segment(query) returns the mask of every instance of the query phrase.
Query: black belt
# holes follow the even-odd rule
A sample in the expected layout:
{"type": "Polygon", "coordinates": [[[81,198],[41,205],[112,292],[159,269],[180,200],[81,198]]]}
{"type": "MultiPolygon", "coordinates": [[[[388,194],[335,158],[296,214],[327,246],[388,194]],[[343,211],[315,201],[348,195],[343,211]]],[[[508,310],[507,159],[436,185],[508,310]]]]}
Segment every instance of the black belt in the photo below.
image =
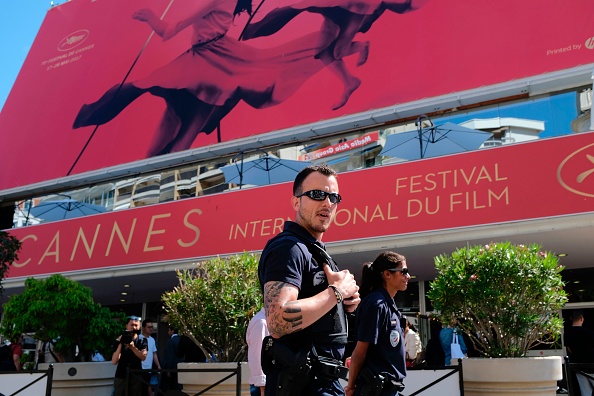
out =
{"type": "Polygon", "coordinates": [[[192,49],[196,49],[204,46],[210,43],[218,40],[224,36],[224,34],[221,34],[219,35],[203,42],[197,43],[192,46],[192,49]]]}

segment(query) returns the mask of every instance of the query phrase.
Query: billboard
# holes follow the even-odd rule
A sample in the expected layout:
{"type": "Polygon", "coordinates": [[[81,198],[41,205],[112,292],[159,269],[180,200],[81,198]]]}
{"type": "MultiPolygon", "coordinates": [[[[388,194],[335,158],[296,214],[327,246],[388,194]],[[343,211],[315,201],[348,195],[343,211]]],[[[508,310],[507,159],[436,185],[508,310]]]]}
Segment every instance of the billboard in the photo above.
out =
{"type": "MultiPolygon", "coordinates": [[[[580,134],[482,150],[343,173],[339,175],[340,193],[344,200],[339,205],[332,225],[323,238],[326,243],[458,228],[592,212],[594,205],[594,132],[580,134]]],[[[9,277],[14,278],[45,274],[183,260],[248,251],[260,251],[271,237],[281,232],[285,220],[295,218],[291,205],[292,182],[210,195],[160,204],[9,230],[23,243],[18,260],[11,267],[9,277]]]]}
{"type": "Polygon", "coordinates": [[[192,0],[72,0],[49,10],[0,116],[0,190],[17,187],[194,148],[360,113],[435,96],[552,72],[594,62],[594,4],[589,0],[558,1],[552,0],[497,1],[485,0],[402,0],[361,2],[278,0],[258,2],[227,0],[206,4],[192,0]]]}

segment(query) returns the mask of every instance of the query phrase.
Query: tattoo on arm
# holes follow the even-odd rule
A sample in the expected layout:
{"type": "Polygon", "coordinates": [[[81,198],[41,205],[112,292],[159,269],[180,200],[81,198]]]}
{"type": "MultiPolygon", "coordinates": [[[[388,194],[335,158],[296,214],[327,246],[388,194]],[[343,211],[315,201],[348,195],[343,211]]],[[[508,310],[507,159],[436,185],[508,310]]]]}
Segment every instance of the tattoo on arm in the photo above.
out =
{"type": "Polygon", "coordinates": [[[297,300],[284,303],[282,302],[286,297],[287,290],[282,290],[292,287],[284,282],[268,282],[264,287],[264,301],[268,320],[267,321],[268,328],[271,333],[280,336],[294,332],[302,329],[303,320],[301,309],[297,300]]]}

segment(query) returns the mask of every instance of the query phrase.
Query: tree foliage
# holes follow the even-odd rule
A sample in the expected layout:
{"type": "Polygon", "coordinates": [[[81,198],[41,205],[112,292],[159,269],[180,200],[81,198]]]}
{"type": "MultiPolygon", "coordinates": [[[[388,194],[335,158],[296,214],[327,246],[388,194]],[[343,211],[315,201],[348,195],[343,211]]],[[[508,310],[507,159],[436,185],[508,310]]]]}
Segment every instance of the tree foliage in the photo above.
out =
{"type": "Polygon", "coordinates": [[[2,282],[11,265],[14,261],[18,260],[18,253],[21,247],[21,242],[14,236],[4,231],[0,231],[0,294],[3,292],[2,282]]]}
{"type": "Polygon", "coordinates": [[[558,312],[566,303],[567,297],[561,275],[563,267],[559,265],[557,255],[542,251],[539,245],[522,246],[506,242],[458,249],[450,255],[440,255],[434,259],[438,275],[431,285],[427,294],[444,323],[457,325],[469,336],[478,351],[487,357],[518,357],[526,355],[527,350],[541,344],[550,344],[557,341],[564,326],[558,312]]]}
{"type": "Polygon", "coordinates": [[[212,352],[218,361],[226,362],[243,360],[247,348],[245,334],[250,320],[262,306],[262,294],[260,290],[257,272],[259,256],[248,253],[226,257],[217,257],[199,263],[191,270],[178,271],[179,285],[172,291],[165,293],[162,298],[169,323],[191,338],[209,356],[212,352]]]}
{"type": "Polygon", "coordinates": [[[55,348],[67,361],[78,360],[89,360],[92,353],[97,350],[106,356],[111,355],[112,343],[124,328],[125,321],[123,313],[115,313],[95,302],[92,296],[91,289],[77,282],[56,274],[44,280],[30,278],[26,280],[24,293],[12,296],[4,306],[4,317],[0,331],[7,337],[23,333],[34,333],[34,338],[44,341],[56,340],[55,348]],[[76,345],[79,349],[79,355],[75,356],[76,345]]]}

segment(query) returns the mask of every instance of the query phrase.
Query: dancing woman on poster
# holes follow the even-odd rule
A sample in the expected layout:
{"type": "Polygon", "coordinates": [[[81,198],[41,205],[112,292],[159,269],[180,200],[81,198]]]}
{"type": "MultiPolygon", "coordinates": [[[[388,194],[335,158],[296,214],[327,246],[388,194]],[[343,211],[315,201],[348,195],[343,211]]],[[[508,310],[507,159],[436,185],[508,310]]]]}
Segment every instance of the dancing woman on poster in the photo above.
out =
{"type": "Polygon", "coordinates": [[[211,133],[223,118],[242,100],[255,108],[264,108],[281,103],[294,93],[305,80],[325,66],[322,62],[314,58],[317,49],[313,47],[312,37],[305,36],[277,47],[263,50],[254,48],[227,36],[227,31],[233,26],[234,18],[242,12],[252,13],[250,0],[210,0],[197,3],[201,6],[182,20],[175,22],[167,22],[158,18],[152,10],[142,9],[133,14],[134,19],[147,23],[156,34],[167,40],[187,28],[192,28],[192,47],[168,64],[154,71],[146,78],[112,87],[95,103],[83,105],[74,123],[73,128],[107,123],[115,117],[139,96],[147,92],[164,99],[167,106],[147,155],[151,156],[188,149],[200,132],[211,133]]]}
{"type": "Polygon", "coordinates": [[[272,10],[261,20],[247,26],[243,35],[244,40],[265,36],[269,36],[277,32],[293,19],[303,12],[307,12],[322,15],[324,19],[317,40],[319,50],[315,57],[324,62],[330,71],[338,77],[343,84],[343,91],[338,101],[331,106],[334,111],[345,105],[353,92],[360,86],[361,80],[353,75],[345,65],[343,58],[359,53],[355,66],[362,66],[368,59],[370,42],[366,41],[354,41],[356,33],[366,33],[375,21],[386,11],[402,14],[419,8],[428,0],[303,0],[298,3],[272,10]]]}

